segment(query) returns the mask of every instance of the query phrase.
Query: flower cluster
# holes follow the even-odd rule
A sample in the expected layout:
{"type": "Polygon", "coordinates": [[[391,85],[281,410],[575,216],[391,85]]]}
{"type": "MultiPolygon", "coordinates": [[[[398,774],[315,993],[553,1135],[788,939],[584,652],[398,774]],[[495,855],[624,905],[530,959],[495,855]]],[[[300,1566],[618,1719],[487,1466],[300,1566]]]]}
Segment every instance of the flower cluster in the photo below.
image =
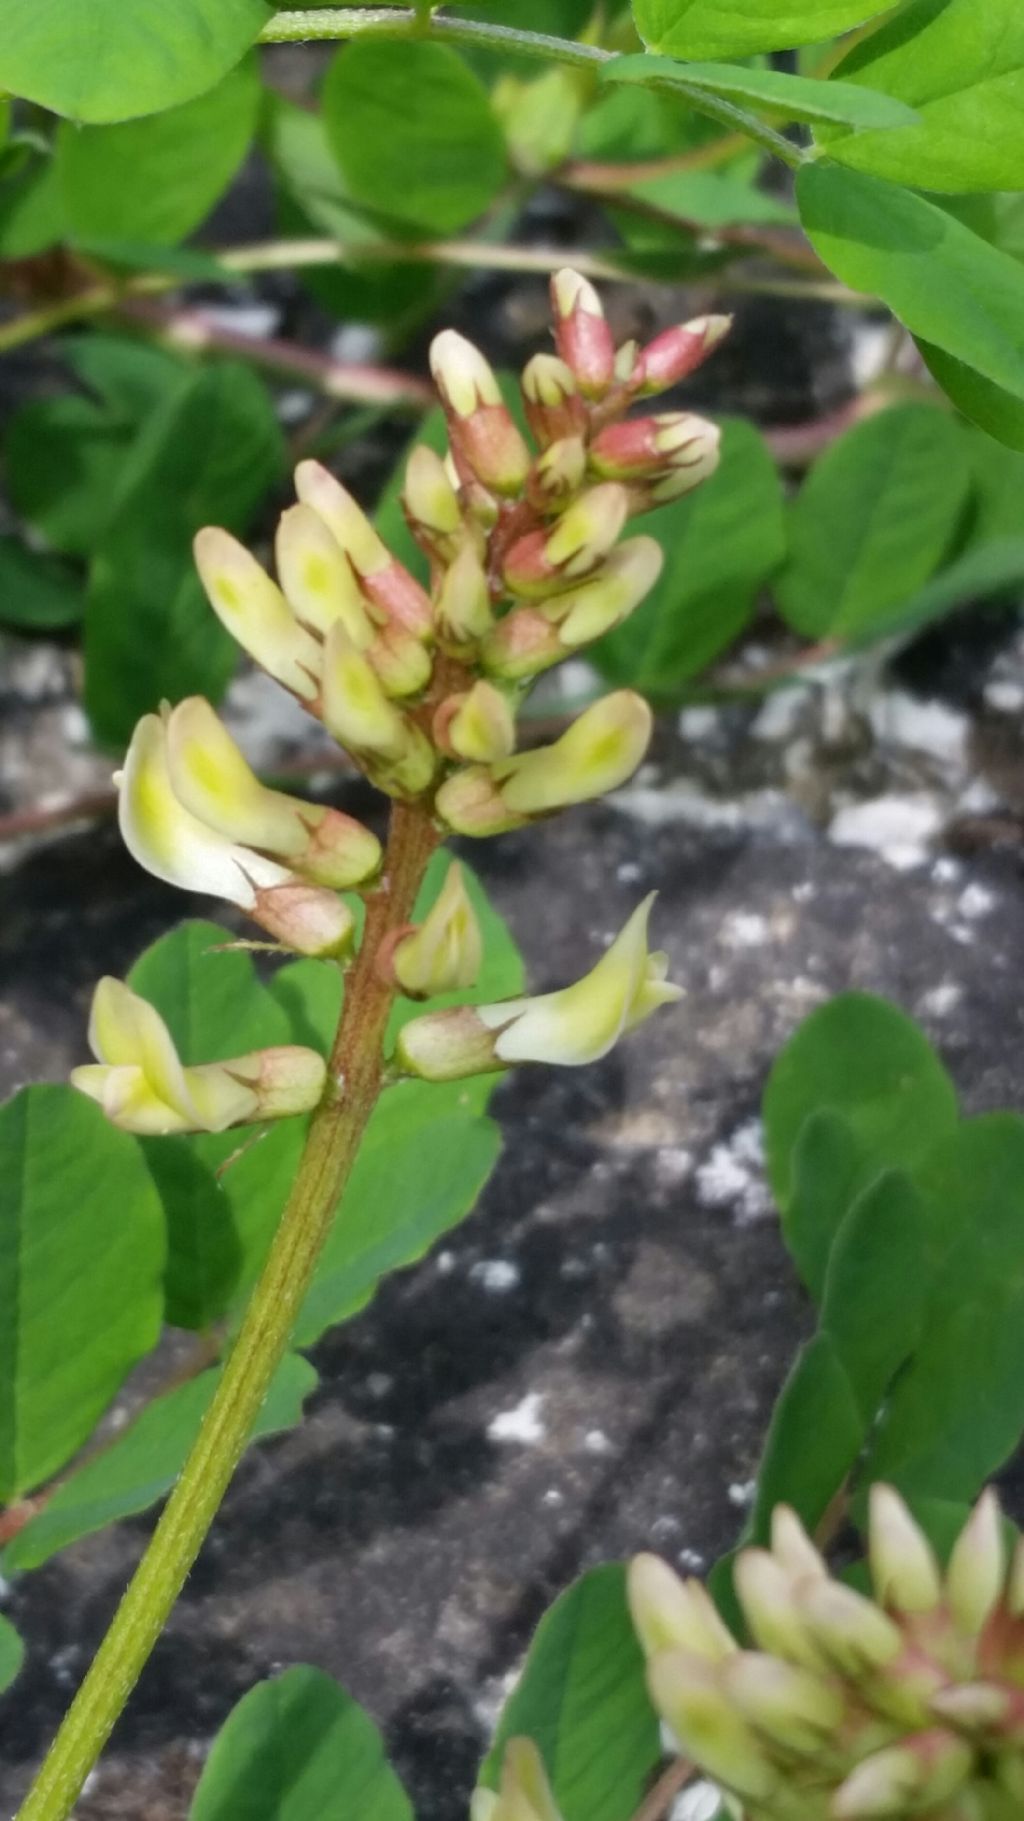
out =
{"type": "Polygon", "coordinates": [[[999,1505],[992,1491],[984,1494],[961,1533],[944,1572],[898,1493],[878,1484],[871,1491],[868,1551],[873,1599],[831,1577],[821,1556],[789,1508],[775,1510],[770,1549],[743,1549],[735,1564],[735,1588],[756,1649],[741,1649],[698,1581],[682,1581],[658,1557],[641,1556],[630,1567],[630,1599],[635,1626],[647,1656],[650,1691],[656,1707],[685,1753],[722,1788],[731,1812],[744,1821],[910,1821],[1010,1821],[1024,1812],[1024,1542],[1009,1559],[999,1505]]]}
{"type": "MultiPolygon", "coordinates": [[[[212,608],[250,656],[321,721],[371,782],[397,802],[416,804],[441,832],[479,838],[509,830],[619,787],[642,761],[651,733],[651,711],[635,692],[619,690],[594,703],[550,744],[519,750],[516,712],[536,677],[622,622],[647,594],[661,571],[661,548],[651,537],[621,537],[631,518],[698,485],[718,463],[718,430],[688,412],[627,415],[631,407],[682,380],[714,349],[729,319],[709,316],[667,331],[646,346],[616,347],[595,291],[580,275],[564,269],[552,281],[555,353],[536,355],[521,374],[522,405],[534,446],[522,434],[482,353],[452,330],[435,337],[430,362],[448,424],[448,453],[417,445],[407,463],[402,497],[407,523],[429,566],[426,586],[390,552],[354,498],[323,465],[304,460],[295,471],[297,502],[282,514],[276,536],[276,582],[227,531],[207,527],[194,540],[198,570],[212,608]]],[[[192,698],[140,721],[118,780],[120,829],[135,859],[162,880],[235,903],[285,951],[345,961],[355,946],[356,917],[341,893],[379,890],[384,855],[375,835],[348,816],[264,786],[206,700],[192,698]]],[[[647,902],[586,980],[545,998],[424,1015],[405,1027],[395,1064],[429,1079],[446,1079],[526,1060],[589,1062],[678,990],[666,983],[664,958],[646,952],[647,902]]],[[[164,1129],[204,1129],[284,1111],[278,1090],[243,1098],[172,1087],[167,1038],[153,1067],[136,1053],[149,1026],[103,985],[92,1025],[98,1064],[75,1077],[119,1121],[171,1119],[164,1129]],[[131,1087],[119,1070],[142,1071],[131,1087]]],[[[472,986],[481,960],[481,933],[456,867],[424,925],[391,933],[375,963],[413,998],[472,986]]],[[[297,1051],[294,1064],[309,1106],[318,1098],[314,1069],[297,1051]]]]}

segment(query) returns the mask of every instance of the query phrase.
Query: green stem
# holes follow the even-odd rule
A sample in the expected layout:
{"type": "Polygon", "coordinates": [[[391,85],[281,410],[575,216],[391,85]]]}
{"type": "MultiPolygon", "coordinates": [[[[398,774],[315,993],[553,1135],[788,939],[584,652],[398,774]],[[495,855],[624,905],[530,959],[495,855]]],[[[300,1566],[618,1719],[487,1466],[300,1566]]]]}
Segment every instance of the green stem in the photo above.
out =
{"type": "Polygon", "coordinates": [[[382,1084],[384,1038],[395,991],[375,970],[382,936],[410,919],[418,888],[437,837],[427,812],[398,804],[393,810],[383,886],[367,903],[367,918],[361,950],[348,981],[345,1009],[331,1056],[331,1094],[314,1116],[300,1167],[268,1257],[198,1437],[108,1632],[18,1814],[17,1821],[66,1821],[165,1624],[215,1516],[286,1348],[382,1084]]]}
{"type": "MultiPolygon", "coordinates": [[[[353,39],[359,37],[403,41],[412,37],[497,51],[543,61],[553,61],[596,72],[616,58],[614,52],[591,45],[518,28],[470,20],[433,16],[425,23],[416,7],[323,8],[276,13],[262,30],[259,42],[271,43],[353,39]]],[[[687,100],[692,107],[733,131],[738,131],[794,169],[804,161],[804,154],[782,135],[734,103],[682,82],[658,83],[656,79],[651,83],[687,100]]]]}

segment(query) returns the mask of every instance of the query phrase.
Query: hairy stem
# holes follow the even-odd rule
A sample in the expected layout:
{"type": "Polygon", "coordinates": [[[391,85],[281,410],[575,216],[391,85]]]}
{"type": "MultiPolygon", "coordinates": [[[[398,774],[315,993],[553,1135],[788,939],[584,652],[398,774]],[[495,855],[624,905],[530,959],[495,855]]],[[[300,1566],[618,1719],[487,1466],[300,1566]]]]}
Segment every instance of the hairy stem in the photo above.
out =
{"type": "Polygon", "coordinates": [[[202,1428],[152,1538],[85,1679],[18,1814],[18,1821],[66,1821],[162,1630],[216,1514],[287,1345],[381,1086],[384,1036],[395,992],[376,972],[375,960],[384,935],[409,920],[417,892],[437,837],[428,813],[418,807],[394,806],[382,887],[369,899],[362,947],[348,980],[345,1008],[330,1059],[330,1094],[313,1117],[302,1161],[262,1274],[252,1296],[202,1428]]]}

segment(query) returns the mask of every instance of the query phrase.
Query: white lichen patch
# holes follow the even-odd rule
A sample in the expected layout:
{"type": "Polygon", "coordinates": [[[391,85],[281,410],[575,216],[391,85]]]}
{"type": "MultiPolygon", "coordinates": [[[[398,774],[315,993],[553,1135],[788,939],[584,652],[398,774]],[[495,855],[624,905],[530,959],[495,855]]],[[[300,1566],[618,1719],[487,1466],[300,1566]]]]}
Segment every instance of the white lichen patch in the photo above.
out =
{"type": "Polygon", "coordinates": [[[986,917],[995,907],[997,902],[994,892],[979,883],[975,882],[966,887],[959,897],[957,909],[960,916],[970,922],[986,917]]]}
{"type": "Polygon", "coordinates": [[[472,1266],[469,1275],[472,1280],[479,1283],[484,1290],[491,1294],[505,1294],[517,1287],[521,1280],[521,1269],[515,1262],[502,1259],[480,1260],[472,1266]]]}
{"type": "Polygon", "coordinates": [[[959,1006],[963,996],[963,988],[955,981],[944,981],[925,992],[920,1002],[920,1007],[923,1014],[934,1018],[946,1018],[959,1006]]]}
{"type": "Polygon", "coordinates": [[[723,946],[734,950],[761,947],[770,939],[770,926],[766,917],[754,912],[735,911],[729,914],[723,922],[718,939],[723,946]]]}
{"type": "Polygon", "coordinates": [[[747,1224],[765,1217],[772,1211],[772,1200],[764,1177],[764,1141],[761,1120],[753,1119],[738,1128],[730,1138],[714,1146],[708,1158],[697,1170],[695,1179],[698,1198],[703,1206],[731,1208],[738,1224],[747,1224]]]}
{"type": "Polygon", "coordinates": [[[896,690],[877,694],[869,705],[869,717],[877,739],[888,744],[926,754],[950,770],[963,770],[966,760],[969,723],[966,714],[938,700],[922,700],[903,691],[896,690]]]}
{"type": "Polygon", "coordinates": [[[924,864],[929,858],[929,842],[941,829],[945,817],[939,800],[930,794],[923,793],[891,793],[841,808],[831,821],[828,831],[830,841],[837,846],[861,848],[876,852],[881,859],[898,871],[908,871],[924,864]]]}
{"type": "Polygon", "coordinates": [[[540,1414],[544,1401],[544,1393],[528,1392],[516,1406],[495,1416],[487,1426],[486,1434],[489,1440],[502,1444],[537,1445],[545,1438],[547,1431],[540,1414]]]}

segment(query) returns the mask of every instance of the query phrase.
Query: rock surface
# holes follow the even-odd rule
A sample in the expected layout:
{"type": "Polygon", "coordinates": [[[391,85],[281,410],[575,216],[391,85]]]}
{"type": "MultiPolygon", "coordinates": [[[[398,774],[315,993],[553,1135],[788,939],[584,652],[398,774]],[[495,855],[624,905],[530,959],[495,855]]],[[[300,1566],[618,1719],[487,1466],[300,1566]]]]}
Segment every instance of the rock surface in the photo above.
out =
{"type": "MultiPolygon", "coordinates": [[[[336,1675],[379,1719],[423,1817],[461,1817],[490,1722],[537,1619],[556,1591],[589,1564],[650,1546],[698,1572],[732,1541],[744,1514],[770,1404],[811,1318],[778,1234],[760,1164],[759,1100],[773,1056],[801,1019],[827,995],[853,985],[889,995],[925,1022],[972,1112],[1023,1103],[1020,982],[1024,953],[1019,864],[1015,850],[960,857],[943,850],[942,829],[977,783],[965,728],[878,695],[866,720],[846,694],[845,722],[817,689],[773,708],[690,712],[685,743],[666,727],[654,764],[620,799],[470,852],[523,947],[537,988],[572,978],[646,891],[657,888],[656,933],[688,998],[593,1070],[521,1073],[497,1093],[506,1151],[477,1213],[422,1266],[388,1282],[371,1309],[315,1349],[321,1384],[303,1429],[250,1455],[167,1632],[78,1814],[82,1821],[181,1821],[209,1739],[245,1688],[280,1665],[306,1660],[336,1675]],[[875,848],[830,840],[838,803],[912,796],[938,805],[930,828],[876,815],[875,848]],[[893,744],[893,719],[918,742],[931,730],[932,752],[893,744]]],[[[182,902],[134,869],[109,826],[28,850],[5,880],[1,1085],[62,1074],[81,1053],[87,995],[99,971],[122,971],[140,948],[182,912],[182,902]]],[[[152,1524],[145,1517],[83,1542],[8,1591],[3,1606],[29,1640],[29,1660],[5,1714],[0,1755],[0,1803],[11,1808],[89,1657],[152,1524]]]]}

